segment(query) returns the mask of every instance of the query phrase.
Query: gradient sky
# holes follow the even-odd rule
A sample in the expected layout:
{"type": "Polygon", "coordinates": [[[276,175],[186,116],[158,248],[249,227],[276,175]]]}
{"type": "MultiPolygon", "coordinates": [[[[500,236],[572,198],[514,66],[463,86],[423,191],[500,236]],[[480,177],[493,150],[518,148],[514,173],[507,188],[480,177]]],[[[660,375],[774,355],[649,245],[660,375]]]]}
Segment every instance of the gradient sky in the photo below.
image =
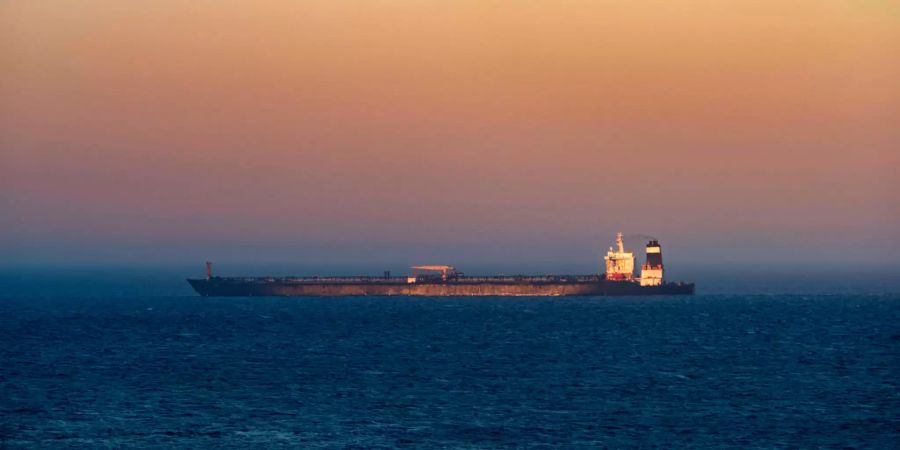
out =
{"type": "Polygon", "coordinates": [[[659,236],[669,261],[900,263],[900,2],[886,1],[596,1],[163,0],[11,1],[0,2],[0,262],[267,261],[331,262],[401,260],[417,263],[536,260],[594,264],[617,230],[659,236]]]}

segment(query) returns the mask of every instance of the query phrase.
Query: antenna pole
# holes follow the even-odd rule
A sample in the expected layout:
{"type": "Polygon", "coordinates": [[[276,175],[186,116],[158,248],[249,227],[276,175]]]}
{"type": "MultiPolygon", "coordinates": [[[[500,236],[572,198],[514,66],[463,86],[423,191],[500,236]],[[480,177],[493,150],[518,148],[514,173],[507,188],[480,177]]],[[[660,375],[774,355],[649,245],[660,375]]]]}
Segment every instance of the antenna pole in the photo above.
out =
{"type": "Polygon", "coordinates": [[[212,277],[212,262],[210,261],[206,261],[206,273],[207,279],[211,279],[212,277]]]}

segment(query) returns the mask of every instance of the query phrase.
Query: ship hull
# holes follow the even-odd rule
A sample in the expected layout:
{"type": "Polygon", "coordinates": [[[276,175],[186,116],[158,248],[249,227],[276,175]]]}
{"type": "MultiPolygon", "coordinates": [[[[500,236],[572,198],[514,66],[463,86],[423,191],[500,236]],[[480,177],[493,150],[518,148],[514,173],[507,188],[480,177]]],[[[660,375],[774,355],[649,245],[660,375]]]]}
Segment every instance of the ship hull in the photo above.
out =
{"type": "Polygon", "coordinates": [[[563,282],[535,282],[525,281],[503,282],[471,282],[461,281],[405,283],[399,282],[302,282],[280,281],[269,278],[246,278],[234,279],[213,277],[208,279],[187,279],[192,287],[202,296],[222,297],[281,296],[313,297],[330,296],[412,296],[455,297],[478,296],[613,296],[636,295],[693,295],[694,283],[668,283],[657,286],[641,286],[636,282],[603,280],[563,282]]]}

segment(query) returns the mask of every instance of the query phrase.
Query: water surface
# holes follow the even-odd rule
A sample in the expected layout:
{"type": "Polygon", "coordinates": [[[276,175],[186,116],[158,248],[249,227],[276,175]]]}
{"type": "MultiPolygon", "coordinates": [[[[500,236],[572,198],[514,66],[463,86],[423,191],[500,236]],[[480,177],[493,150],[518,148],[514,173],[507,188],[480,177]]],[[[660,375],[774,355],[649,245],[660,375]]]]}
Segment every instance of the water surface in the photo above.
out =
{"type": "Polygon", "coordinates": [[[377,448],[568,447],[895,448],[900,440],[900,295],[891,292],[858,294],[711,294],[688,297],[630,298],[198,298],[168,274],[44,279],[38,274],[6,273],[0,303],[0,437],[7,448],[172,448],[377,448]]]}

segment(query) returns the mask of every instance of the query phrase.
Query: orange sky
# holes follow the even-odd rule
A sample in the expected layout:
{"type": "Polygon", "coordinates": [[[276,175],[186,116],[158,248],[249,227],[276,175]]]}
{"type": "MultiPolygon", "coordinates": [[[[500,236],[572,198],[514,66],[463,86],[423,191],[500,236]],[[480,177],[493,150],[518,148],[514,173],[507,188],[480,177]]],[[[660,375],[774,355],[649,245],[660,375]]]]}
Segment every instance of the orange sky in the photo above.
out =
{"type": "Polygon", "coordinates": [[[656,235],[682,260],[777,261],[900,261],[900,155],[900,3],[892,1],[427,1],[174,1],[63,0],[51,2],[13,1],[0,4],[0,262],[32,261],[199,260],[206,258],[377,260],[392,255],[441,262],[526,258],[593,262],[617,230],[656,235]]]}

